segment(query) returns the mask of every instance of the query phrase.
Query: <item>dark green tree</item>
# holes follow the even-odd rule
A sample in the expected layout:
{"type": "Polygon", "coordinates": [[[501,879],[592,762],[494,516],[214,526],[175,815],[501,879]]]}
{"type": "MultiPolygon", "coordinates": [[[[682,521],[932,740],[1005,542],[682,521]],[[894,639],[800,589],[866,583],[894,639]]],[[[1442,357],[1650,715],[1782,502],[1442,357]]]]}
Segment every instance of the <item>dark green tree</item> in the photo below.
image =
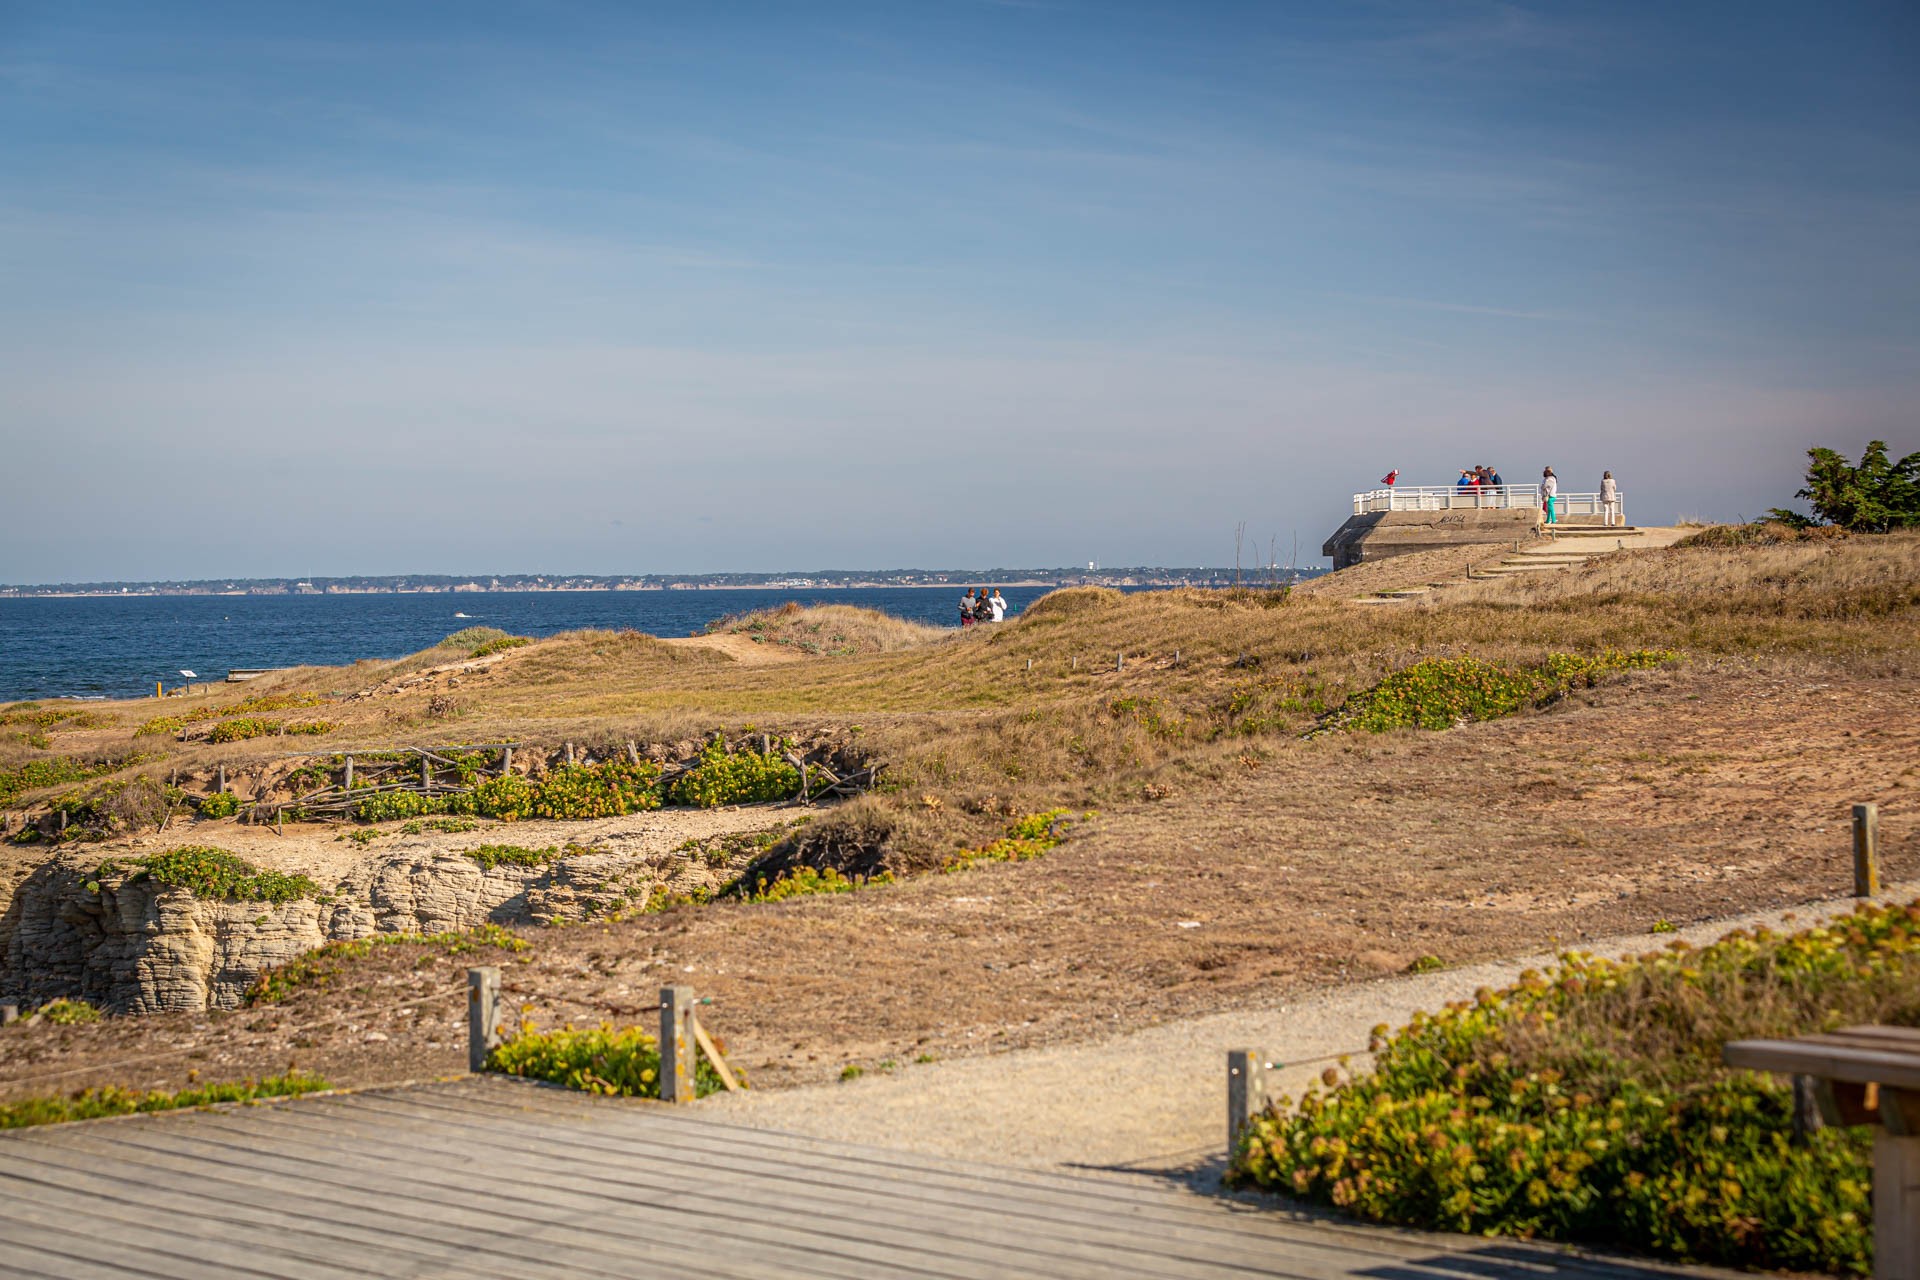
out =
{"type": "MultiPolygon", "coordinates": [[[[1856,466],[1836,450],[1818,447],[1810,449],[1806,485],[1795,496],[1810,502],[1817,520],[1856,532],[1884,532],[1901,527],[1920,527],[1920,451],[1896,461],[1889,459],[1886,441],[1871,441],[1856,466]]],[[[1813,523],[1799,513],[1775,508],[1769,516],[1797,525],[1813,523]]]]}

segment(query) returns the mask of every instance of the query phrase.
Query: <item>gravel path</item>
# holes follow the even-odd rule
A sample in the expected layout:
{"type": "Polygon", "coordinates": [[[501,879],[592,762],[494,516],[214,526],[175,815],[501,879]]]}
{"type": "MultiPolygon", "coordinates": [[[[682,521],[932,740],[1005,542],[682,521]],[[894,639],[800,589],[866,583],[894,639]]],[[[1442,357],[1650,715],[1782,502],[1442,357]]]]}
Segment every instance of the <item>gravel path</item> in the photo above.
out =
{"type": "MultiPolygon", "coordinates": [[[[701,1105],[719,1118],[794,1133],[994,1163],[1214,1181],[1223,1165],[1226,1049],[1253,1046],[1293,1061],[1364,1049],[1377,1024],[1403,1025],[1415,1011],[1469,998],[1479,987],[1508,985],[1524,970],[1552,962],[1549,953],[1431,973],[1341,986],[1277,1007],[1211,1015],[1086,1043],[901,1067],[843,1083],[714,1098],[701,1105]]],[[[1624,935],[1592,943],[1585,949],[1610,956],[1659,949],[1678,937],[1700,946],[1738,927],[1794,928],[1851,911],[1857,900],[1842,897],[1794,908],[1730,917],[1669,933],[1624,935]]],[[[1277,1089],[1296,1094],[1324,1069],[1324,1062],[1274,1072],[1277,1089]]],[[[1920,880],[1889,888],[1881,901],[1910,901],[1920,894],[1920,880]]]]}

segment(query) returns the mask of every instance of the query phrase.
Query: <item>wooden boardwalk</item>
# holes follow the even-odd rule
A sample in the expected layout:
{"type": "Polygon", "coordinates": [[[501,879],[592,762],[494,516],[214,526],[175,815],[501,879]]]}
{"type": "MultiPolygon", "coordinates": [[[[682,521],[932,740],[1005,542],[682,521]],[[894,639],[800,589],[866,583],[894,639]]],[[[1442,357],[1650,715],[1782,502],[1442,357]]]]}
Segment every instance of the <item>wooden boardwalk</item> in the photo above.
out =
{"type": "Polygon", "coordinates": [[[1381,1280],[1492,1280],[1623,1280],[1672,1272],[1599,1262],[1514,1243],[1455,1241],[1314,1222],[1160,1185],[966,1164],[738,1127],[701,1118],[698,1109],[597,1099],[494,1077],[231,1109],[141,1117],[0,1133],[0,1276],[271,1277],[873,1277],[1372,1277],[1381,1280]]]}

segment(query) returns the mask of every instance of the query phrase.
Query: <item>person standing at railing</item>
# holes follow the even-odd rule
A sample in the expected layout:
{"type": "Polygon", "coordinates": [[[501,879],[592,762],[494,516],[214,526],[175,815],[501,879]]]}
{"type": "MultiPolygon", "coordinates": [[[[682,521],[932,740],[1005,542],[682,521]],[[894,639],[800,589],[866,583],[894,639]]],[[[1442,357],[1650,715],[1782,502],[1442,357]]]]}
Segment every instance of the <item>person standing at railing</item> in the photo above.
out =
{"type": "Polygon", "coordinates": [[[1620,523],[1620,500],[1617,485],[1610,470],[1604,472],[1600,487],[1599,496],[1603,514],[1603,524],[1607,527],[1613,527],[1620,523]]]}
{"type": "Polygon", "coordinates": [[[1558,486],[1557,479],[1551,466],[1543,468],[1542,490],[1544,497],[1543,504],[1546,524],[1551,525],[1557,523],[1556,503],[1558,486]]]}

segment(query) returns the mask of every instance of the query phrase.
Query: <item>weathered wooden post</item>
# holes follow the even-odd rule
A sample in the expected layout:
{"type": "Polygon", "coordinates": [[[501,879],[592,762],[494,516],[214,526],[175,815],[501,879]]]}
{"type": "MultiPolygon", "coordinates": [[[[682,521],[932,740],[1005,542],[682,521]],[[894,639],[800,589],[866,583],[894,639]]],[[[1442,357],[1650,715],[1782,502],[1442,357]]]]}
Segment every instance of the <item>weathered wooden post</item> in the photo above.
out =
{"type": "Polygon", "coordinates": [[[1116,657],[1116,671],[1120,671],[1124,669],[1124,654],[1118,654],[1116,657]]]}
{"type": "Polygon", "coordinates": [[[1874,1275],[1877,1280],[1909,1280],[1920,1275],[1920,1097],[1911,1092],[1883,1089],[1879,1097],[1881,1125],[1874,1133],[1872,1188],[1874,1217],[1874,1275]]]}
{"type": "Polygon", "coordinates": [[[349,792],[352,790],[354,781],[354,760],[351,754],[345,756],[344,789],[349,792]]]}
{"type": "Polygon", "coordinates": [[[6,1026],[17,1020],[19,1016],[19,1006],[14,1002],[0,1004],[0,1027],[6,1026]]]}
{"type": "Polygon", "coordinates": [[[1818,1094],[1818,1083],[1814,1077],[1806,1074],[1796,1074],[1792,1076],[1793,1107],[1792,1130],[1796,1144],[1805,1146],[1812,1133],[1824,1127],[1818,1094]]]}
{"type": "Polygon", "coordinates": [[[669,1103],[683,1103],[694,1101],[695,1045],[691,1024],[694,1013],[694,995],[692,987],[681,985],[662,987],[660,994],[660,1024],[658,1040],[660,1059],[659,1083],[661,1101],[669,1103]]]}
{"type": "Polygon", "coordinates": [[[636,741],[630,738],[626,742],[626,751],[627,759],[630,765],[637,765],[639,761],[639,755],[636,741]]]}
{"type": "Polygon", "coordinates": [[[501,776],[504,777],[510,772],[512,756],[512,749],[511,745],[502,746],[501,767],[500,765],[501,776]]]}
{"type": "Polygon", "coordinates": [[[1859,897],[1872,897],[1880,891],[1880,880],[1877,859],[1877,804],[1861,803],[1852,806],[1854,871],[1854,896],[1859,897]]]}
{"type": "Polygon", "coordinates": [[[431,795],[433,785],[432,778],[431,764],[427,756],[422,754],[420,764],[422,790],[431,795]]]}
{"type": "Polygon", "coordinates": [[[225,765],[223,763],[216,766],[216,793],[225,793],[227,789],[227,778],[225,765]]]}
{"type": "Polygon", "coordinates": [[[488,966],[467,969],[469,1005],[469,1070],[475,1073],[484,1072],[490,1052],[500,1044],[500,996],[501,976],[499,967],[488,966]]]}
{"type": "Polygon", "coordinates": [[[1033,660],[1030,658],[1026,660],[1026,671],[1030,673],[1033,666],[1033,660]]]}
{"type": "Polygon", "coordinates": [[[564,745],[564,753],[565,763],[569,766],[574,765],[576,760],[575,753],[575,748],[573,742],[566,742],[564,745]]]}
{"type": "Polygon", "coordinates": [[[1228,1156],[1230,1161],[1236,1151],[1241,1134],[1255,1112],[1266,1104],[1265,1072],[1268,1064],[1253,1050],[1242,1049],[1228,1051],[1228,1156]]]}

